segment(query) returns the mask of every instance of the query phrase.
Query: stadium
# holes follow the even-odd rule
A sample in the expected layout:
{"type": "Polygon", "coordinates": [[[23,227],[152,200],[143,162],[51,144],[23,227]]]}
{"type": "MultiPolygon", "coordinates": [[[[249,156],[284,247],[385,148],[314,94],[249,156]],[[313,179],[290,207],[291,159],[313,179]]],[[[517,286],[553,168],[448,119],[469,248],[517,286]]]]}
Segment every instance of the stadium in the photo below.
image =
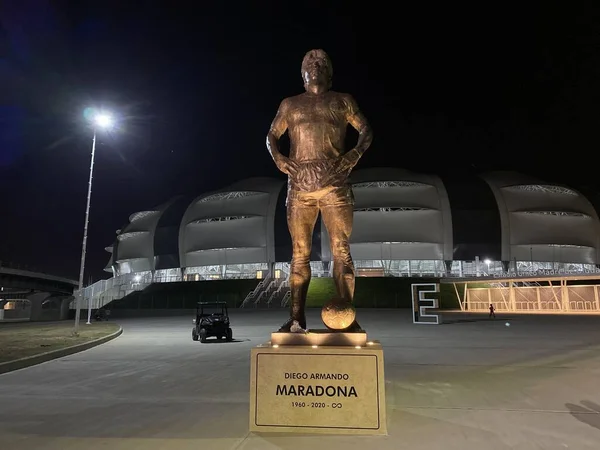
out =
{"type": "MultiPolygon", "coordinates": [[[[589,199],[571,187],[553,184],[514,172],[493,172],[458,181],[445,181],[437,175],[412,172],[395,168],[373,168],[354,171],[351,179],[355,200],[351,250],[358,277],[449,279],[458,280],[479,277],[529,277],[596,274],[600,263],[600,224],[597,211],[589,199]]],[[[105,270],[113,276],[85,288],[84,296],[96,308],[157,283],[244,279],[257,283],[240,302],[242,306],[285,305],[289,295],[286,282],[292,252],[285,211],[286,182],[272,178],[249,178],[218,190],[191,198],[180,196],[154,208],[133,213],[108,248],[110,258],[105,270]]],[[[318,220],[313,239],[311,265],[313,278],[329,278],[332,268],[329,241],[324,225],[318,220]]],[[[596,303],[591,300],[590,309],[596,308],[596,303]]]]}

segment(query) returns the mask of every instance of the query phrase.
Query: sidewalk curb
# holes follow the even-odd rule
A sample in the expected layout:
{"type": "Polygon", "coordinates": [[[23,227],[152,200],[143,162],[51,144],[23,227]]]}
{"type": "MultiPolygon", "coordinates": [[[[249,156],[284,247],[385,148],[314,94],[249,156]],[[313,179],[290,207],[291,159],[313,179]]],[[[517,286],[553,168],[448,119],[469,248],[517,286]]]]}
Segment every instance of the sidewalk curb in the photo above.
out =
{"type": "Polygon", "coordinates": [[[3,374],[59,358],[83,351],[110,341],[120,336],[124,330],[120,326],[117,331],[107,336],[91,341],[44,353],[11,361],[0,363],[0,374],[3,374]]]}

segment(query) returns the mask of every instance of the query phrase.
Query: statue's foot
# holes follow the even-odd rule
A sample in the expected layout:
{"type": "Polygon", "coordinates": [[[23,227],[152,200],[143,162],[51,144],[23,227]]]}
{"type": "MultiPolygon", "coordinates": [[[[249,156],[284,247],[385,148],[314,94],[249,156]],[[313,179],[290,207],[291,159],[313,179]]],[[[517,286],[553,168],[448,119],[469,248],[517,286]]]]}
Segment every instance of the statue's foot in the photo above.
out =
{"type": "Polygon", "coordinates": [[[346,329],[342,331],[345,332],[364,332],[364,331],[360,326],[356,320],[346,329]]]}
{"type": "Polygon", "coordinates": [[[279,332],[306,333],[306,323],[305,318],[303,322],[291,317],[282,325],[278,331],[279,332]]]}
{"type": "Polygon", "coordinates": [[[293,333],[306,333],[306,329],[302,327],[301,326],[299,322],[294,320],[290,328],[290,332],[293,333]]]}
{"type": "Polygon", "coordinates": [[[290,318],[279,328],[278,332],[290,332],[290,329],[293,323],[293,319],[291,318],[290,318]]]}

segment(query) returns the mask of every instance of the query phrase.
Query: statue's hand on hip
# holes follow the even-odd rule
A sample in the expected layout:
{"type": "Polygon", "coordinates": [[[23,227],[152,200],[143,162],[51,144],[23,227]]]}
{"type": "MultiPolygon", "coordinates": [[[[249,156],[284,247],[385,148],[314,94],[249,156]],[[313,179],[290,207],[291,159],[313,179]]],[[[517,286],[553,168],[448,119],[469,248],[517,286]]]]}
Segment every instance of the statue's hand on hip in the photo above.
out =
{"type": "Polygon", "coordinates": [[[279,170],[284,173],[291,177],[295,176],[298,170],[298,164],[287,157],[283,156],[284,155],[280,155],[275,158],[275,163],[279,170]]]}
{"type": "Polygon", "coordinates": [[[335,165],[335,172],[338,173],[348,172],[354,168],[360,158],[360,154],[355,150],[353,149],[338,158],[335,165]]]}

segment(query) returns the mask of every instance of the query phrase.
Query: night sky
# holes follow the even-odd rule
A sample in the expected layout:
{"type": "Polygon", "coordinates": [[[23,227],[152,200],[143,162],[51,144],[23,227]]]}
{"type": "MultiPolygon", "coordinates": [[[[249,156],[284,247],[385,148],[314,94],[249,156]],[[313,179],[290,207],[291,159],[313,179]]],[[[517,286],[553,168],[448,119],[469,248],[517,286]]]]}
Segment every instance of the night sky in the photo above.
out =
{"type": "Polygon", "coordinates": [[[324,48],[333,60],[333,90],[352,93],[374,129],[374,142],[357,167],[394,166],[458,178],[492,169],[515,170],[591,192],[600,191],[596,161],[600,138],[600,5],[596,2],[518,2],[483,2],[460,9],[453,1],[443,9],[430,2],[213,2],[0,0],[0,193],[2,202],[0,228],[0,260],[21,263],[46,272],[76,278],[78,273],[92,134],[82,115],[85,107],[109,108],[119,118],[119,130],[98,136],[86,276],[101,277],[109,255],[104,250],[131,213],[153,207],[180,193],[198,194],[250,176],[279,176],[265,146],[266,133],[282,98],[303,92],[300,68],[302,57],[311,48],[324,48]]]}

